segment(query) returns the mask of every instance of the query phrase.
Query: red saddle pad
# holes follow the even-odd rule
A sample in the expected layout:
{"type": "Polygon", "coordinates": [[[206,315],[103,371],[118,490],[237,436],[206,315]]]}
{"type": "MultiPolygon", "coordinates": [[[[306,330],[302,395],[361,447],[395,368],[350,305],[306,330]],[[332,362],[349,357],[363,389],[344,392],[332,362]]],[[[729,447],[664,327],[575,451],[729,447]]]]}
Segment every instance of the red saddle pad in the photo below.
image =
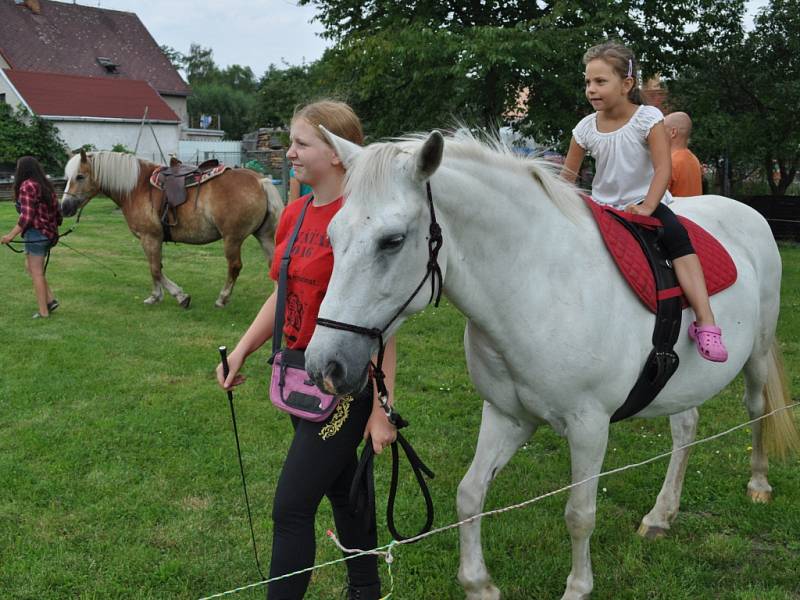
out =
{"type": "MultiPolygon", "coordinates": [[[[615,213],[630,221],[648,226],[660,226],[660,221],[653,217],[643,217],[624,212],[595,202],[590,197],[584,197],[586,204],[590,208],[607,247],[623,276],[640,299],[651,312],[656,313],[656,290],[655,279],[645,255],[638,243],[628,231],[611,213],[615,213]]],[[[687,230],[689,237],[702,265],[709,296],[730,287],[736,280],[737,276],[736,267],[727,251],[716,239],[704,229],[692,221],[682,216],[677,217],[687,230]]],[[[686,299],[682,298],[685,308],[687,305],[686,299]]]]}

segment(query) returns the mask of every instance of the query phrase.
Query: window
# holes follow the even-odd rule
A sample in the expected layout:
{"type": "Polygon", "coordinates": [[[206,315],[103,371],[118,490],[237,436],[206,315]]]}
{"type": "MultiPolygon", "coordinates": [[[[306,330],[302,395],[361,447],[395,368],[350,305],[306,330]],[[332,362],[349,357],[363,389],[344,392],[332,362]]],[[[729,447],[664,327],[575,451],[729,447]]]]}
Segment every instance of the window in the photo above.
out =
{"type": "Polygon", "coordinates": [[[97,57],[96,59],[99,65],[105,68],[106,72],[114,74],[118,73],[117,72],[118,64],[114,63],[112,59],[104,57],[97,57]]]}

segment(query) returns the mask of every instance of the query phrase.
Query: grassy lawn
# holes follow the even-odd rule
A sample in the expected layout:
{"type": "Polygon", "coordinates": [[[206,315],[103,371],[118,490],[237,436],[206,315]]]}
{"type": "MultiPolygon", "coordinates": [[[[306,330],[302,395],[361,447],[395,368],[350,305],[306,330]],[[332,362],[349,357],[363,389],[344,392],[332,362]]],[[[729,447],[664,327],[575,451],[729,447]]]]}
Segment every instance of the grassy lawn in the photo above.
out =
{"type": "MultiPolygon", "coordinates": [[[[184,311],[169,297],[155,307],[142,305],[151,288],[144,254],[110,201],[96,198],[86,209],[77,231],[64,241],[111,268],[117,275],[60,245],[53,252],[48,278],[62,306],[48,321],[31,321],[36,302],[20,256],[0,247],[0,279],[3,283],[2,331],[4,343],[0,353],[0,598],[197,598],[257,581],[226,397],[211,378],[219,344],[234,345],[272,288],[259,246],[251,239],[244,246],[244,269],[229,306],[223,311],[212,307],[226,272],[221,246],[165,246],[164,271],[193,295],[191,310],[184,311]]],[[[634,534],[642,516],[651,509],[666,469],[666,460],[604,479],[600,485],[597,526],[592,541],[596,599],[697,599],[800,600],[800,459],[770,466],[775,499],[771,505],[751,505],[744,493],[749,474],[749,433],[742,431],[694,449],[687,475],[681,513],[669,536],[653,543],[634,534]]],[[[455,491],[472,458],[482,405],[468,381],[461,345],[464,320],[447,302],[410,320],[400,334],[399,401],[412,425],[407,434],[437,476],[432,485],[438,527],[455,521],[455,491]]],[[[505,599],[560,598],[570,566],[570,542],[563,518],[565,494],[484,521],[483,536],[487,564],[505,599]]],[[[263,564],[269,563],[272,493],[292,429],[287,418],[268,403],[266,352],[248,363],[249,382],[235,393],[241,442],[263,564]]],[[[542,428],[499,476],[490,491],[486,508],[499,508],[549,491],[570,482],[566,441],[542,428]]],[[[396,551],[394,599],[464,598],[455,578],[458,569],[457,532],[451,531],[396,551]]],[[[795,398],[800,394],[800,246],[783,246],[784,276],[780,336],[795,398]]],[[[605,469],[646,459],[670,448],[668,421],[626,421],[613,427],[605,469]]],[[[707,436],[747,420],[740,379],[702,408],[699,436],[707,436]]],[[[345,567],[338,565],[315,572],[307,598],[339,598],[345,567]]],[[[408,531],[422,519],[422,500],[410,492],[399,501],[400,527],[408,531]]],[[[341,556],[323,535],[334,521],[325,503],[318,518],[318,563],[341,556]]],[[[385,495],[389,472],[388,456],[377,461],[378,494],[385,495]]],[[[0,231],[8,231],[16,218],[11,202],[0,204],[0,231]]],[[[378,499],[380,542],[388,543],[383,500],[378,499]]],[[[263,599],[263,588],[233,597],[263,599]]]]}

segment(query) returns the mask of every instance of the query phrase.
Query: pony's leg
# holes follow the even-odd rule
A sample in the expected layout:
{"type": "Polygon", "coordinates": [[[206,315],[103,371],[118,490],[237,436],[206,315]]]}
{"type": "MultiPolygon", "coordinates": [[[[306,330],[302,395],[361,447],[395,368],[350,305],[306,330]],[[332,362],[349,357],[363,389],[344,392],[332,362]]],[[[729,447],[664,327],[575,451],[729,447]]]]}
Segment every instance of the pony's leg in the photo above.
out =
{"type": "Polygon", "coordinates": [[[166,289],[176,300],[182,308],[189,308],[191,300],[191,296],[183,291],[181,287],[167,277],[161,272],[161,282],[166,289]]]}
{"type": "Polygon", "coordinates": [[[215,304],[216,308],[223,308],[229,300],[234,286],[242,268],[241,253],[242,239],[225,238],[223,243],[224,245],[224,252],[228,266],[227,278],[224,286],[220,292],[215,304]]]}
{"type": "MultiPolygon", "coordinates": [[[[593,585],[589,541],[595,525],[596,506],[597,478],[571,489],[565,512],[565,519],[572,541],[572,566],[562,600],[581,600],[589,598],[593,585]]],[[[607,445],[609,422],[608,414],[584,414],[567,422],[567,435],[570,448],[573,484],[598,475],[601,471],[603,461],[607,445]]]]}
{"type": "Polygon", "coordinates": [[[148,236],[141,236],[141,242],[149,263],[151,274],[153,281],[153,291],[149,297],[143,303],[150,305],[160,302],[163,298],[163,287],[170,293],[184,309],[188,307],[192,298],[187,294],[176,284],[164,275],[162,271],[162,244],[160,239],[155,238],[148,236]]]}
{"type": "MultiPolygon", "coordinates": [[[[482,511],[489,484],[522,444],[529,439],[535,428],[534,424],[521,422],[502,413],[490,403],[484,402],[482,418],[477,446],[473,461],[467,473],[459,484],[457,496],[457,508],[460,521],[472,517],[482,511]]],[[[458,574],[458,580],[464,588],[468,600],[499,600],[500,591],[491,583],[489,574],[484,561],[480,538],[480,518],[460,526],[460,566],[458,574]]]]}
{"type": "Polygon", "coordinates": [[[664,536],[670,525],[677,516],[679,508],[682,489],[690,452],[690,448],[676,450],[694,441],[699,415],[697,408],[692,408],[671,416],[670,421],[674,452],[671,456],[666,476],[654,507],[642,520],[638,531],[639,535],[651,539],[664,536]]]}
{"type": "Polygon", "coordinates": [[[141,235],[141,244],[149,264],[153,287],[151,294],[144,301],[145,304],[152,305],[163,301],[163,291],[161,283],[162,274],[161,273],[161,241],[149,236],[141,235]]]}
{"type": "MultiPolygon", "coordinates": [[[[763,432],[764,419],[751,424],[752,435],[751,476],[747,486],[747,494],[754,503],[769,503],[772,498],[772,488],[767,480],[768,460],[764,445],[763,432]]],[[[755,419],[762,416],[765,412],[764,388],[768,375],[768,353],[760,356],[752,355],[744,367],[745,392],[744,401],[751,419],[755,419]]]]}

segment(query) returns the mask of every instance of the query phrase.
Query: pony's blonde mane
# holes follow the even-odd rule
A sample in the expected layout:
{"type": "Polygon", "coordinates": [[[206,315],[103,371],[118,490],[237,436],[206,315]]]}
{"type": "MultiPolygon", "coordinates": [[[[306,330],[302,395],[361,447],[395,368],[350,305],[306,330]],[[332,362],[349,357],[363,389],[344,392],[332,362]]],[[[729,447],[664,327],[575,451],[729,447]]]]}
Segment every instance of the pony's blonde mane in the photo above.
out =
{"type": "MultiPolygon", "coordinates": [[[[575,186],[559,176],[561,166],[539,157],[524,157],[516,153],[504,142],[495,135],[486,135],[480,138],[468,130],[460,129],[445,136],[443,163],[450,159],[458,159],[476,162],[483,166],[490,166],[513,171],[533,179],[541,186],[548,198],[556,208],[572,220],[577,220],[588,212],[575,186]]],[[[355,187],[365,192],[368,197],[379,194],[391,174],[395,160],[401,154],[411,154],[421,146],[429,134],[422,133],[407,135],[389,142],[373,144],[364,149],[357,161],[369,161],[370,169],[357,169],[348,171],[345,183],[345,196],[355,187]]]]}
{"type": "MultiPolygon", "coordinates": [[[[87,154],[91,167],[93,177],[103,192],[116,195],[125,195],[131,192],[138,184],[140,173],[140,162],[134,155],[124,153],[105,151],[101,151],[87,154]]],[[[75,155],[68,162],[65,168],[65,176],[68,180],[73,178],[78,172],[81,159],[80,155],[75,155]]]]}

